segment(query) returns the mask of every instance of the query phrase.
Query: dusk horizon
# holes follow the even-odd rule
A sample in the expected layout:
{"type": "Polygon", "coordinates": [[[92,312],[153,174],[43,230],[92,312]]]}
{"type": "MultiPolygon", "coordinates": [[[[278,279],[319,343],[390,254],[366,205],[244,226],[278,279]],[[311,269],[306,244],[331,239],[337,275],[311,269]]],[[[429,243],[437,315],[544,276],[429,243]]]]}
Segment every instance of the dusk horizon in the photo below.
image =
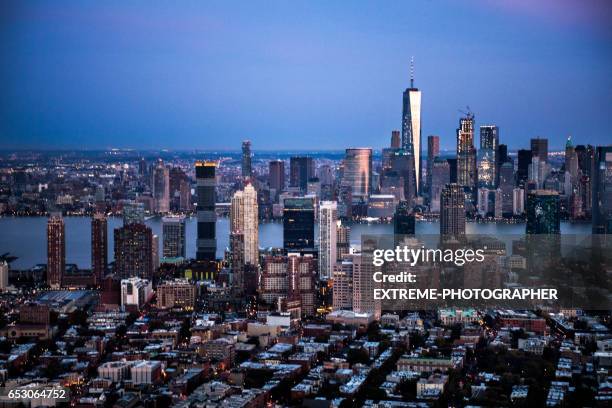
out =
{"type": "Polygon", "coordinates": [[[562,149],[569,134],[576,144],[604,144],[610,140],[612,95],[611,6],[609,2],[545,1],[532,6],[527,2],[498,3],[483,1],[435,4],[425,2],[380,5],[365,2],[350,8],[339,3],[253,4],[191,3],[180,9],[161,6],[65,3],[11,3],[6,6],[0,31],[0,55],[3,61],[0,80],[5,88],[0,106],[0,149],[139,149],[202,150],[238,149],[242,140],[251,140],[254,150],[335,150],[357,145],[380,149],[389,145],[391,131],[401,127],[402,93],[410,85],[411,60],[414,56],[414,85],[422,91],[422,136],[439,135],[441,150],[453,150],[456,141],[455,132],[467,105],[475,113],[475,125],[495,124],[511,151],[527,147],[532,137],[548,137],[552,149],[562,149]]]}

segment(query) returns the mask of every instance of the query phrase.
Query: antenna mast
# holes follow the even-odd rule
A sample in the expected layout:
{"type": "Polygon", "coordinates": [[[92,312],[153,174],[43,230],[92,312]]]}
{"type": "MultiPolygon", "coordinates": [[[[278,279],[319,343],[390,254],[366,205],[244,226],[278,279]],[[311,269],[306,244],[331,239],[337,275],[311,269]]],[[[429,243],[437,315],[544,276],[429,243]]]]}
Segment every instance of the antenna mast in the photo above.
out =
{"type": "Polygon", "coordinates": [[[414,88],[414,56],[411,57],[410,70],[410,87],[413,88],[414,88]]]}

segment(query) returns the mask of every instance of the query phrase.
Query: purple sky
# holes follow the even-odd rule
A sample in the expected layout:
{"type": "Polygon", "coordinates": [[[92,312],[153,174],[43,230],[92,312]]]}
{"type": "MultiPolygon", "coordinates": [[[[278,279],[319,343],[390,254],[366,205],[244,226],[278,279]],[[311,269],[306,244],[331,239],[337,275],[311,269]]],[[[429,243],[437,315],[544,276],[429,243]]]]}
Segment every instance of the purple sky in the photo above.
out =
{"type": "Polygon", "coordinates": [[[575,143],[612,144],[612,2],[605,0],[464,0],[427,0],[390,2],[302,1],[205,1],[181,2],[179,7],[166,2],[3,1],[0,8],[0,148],[102,148],[239,149],[241,140],[252,139],[253,149],[340,149],[350,146],[384,147],[389,144],[390,131],[400,127],[402,90],[409,84],[409,60],[416,57],[416,84],[423,92],[422,128],[424,140],[428,134],[440,134],[442,149],[454,149],[454,136],[461,110],[467,105],[475,112],[477,125],[494,123],[500,126],[501,141],[513,149],[528,146],[529,137],[549,137],[552,148],[560,148],[570,133],[575,143]]]}

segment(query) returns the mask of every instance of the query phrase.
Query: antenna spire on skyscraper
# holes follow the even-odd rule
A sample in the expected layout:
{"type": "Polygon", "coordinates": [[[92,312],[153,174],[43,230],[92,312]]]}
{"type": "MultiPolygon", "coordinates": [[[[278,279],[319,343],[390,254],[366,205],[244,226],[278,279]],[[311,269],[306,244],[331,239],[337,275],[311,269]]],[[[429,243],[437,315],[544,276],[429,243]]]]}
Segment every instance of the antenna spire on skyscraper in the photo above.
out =
{"type": "Polygon", "coordinates": [[[413,88],[414,88],[414,56],[411,57],[410,68],[410,87],[413,88]]]}

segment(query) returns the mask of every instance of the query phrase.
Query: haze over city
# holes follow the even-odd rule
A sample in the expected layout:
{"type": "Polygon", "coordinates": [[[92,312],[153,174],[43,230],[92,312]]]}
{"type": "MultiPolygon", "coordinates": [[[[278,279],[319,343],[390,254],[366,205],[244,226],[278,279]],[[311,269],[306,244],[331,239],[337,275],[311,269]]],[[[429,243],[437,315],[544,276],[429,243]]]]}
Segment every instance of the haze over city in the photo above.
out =
{"type": "Polygon", "coordinates": [[[500,134],[512,150],[528,144],[531,137],[548,137],[551,149],[563,148],[567,135],[596,145],[610,141],[612,95],[611,6],[608,1],[561,1],[530,2],[452,1],[383,3],[303,2],[297,3],[277,2],[191,2],[178,9],[163,4],[108,2],[101,3],[55,2],[4,3],[0,27],[0,80],[3,90],[0,102],[0,148],[35,149],[159,148],[178,149],[238,149],[243,139],[251,139],[254,150],[295,149],[343,149],[349,146],[387,147],[391,130],[400,128],[402,91],[409,86],[411,56],[415,57],[415,85],[422,90],[422,135],[439,134],[442,149],[454,150],[460,111],[468,105],[475,114],[476,125],[494,123],[500,127],[500,134]]]}

